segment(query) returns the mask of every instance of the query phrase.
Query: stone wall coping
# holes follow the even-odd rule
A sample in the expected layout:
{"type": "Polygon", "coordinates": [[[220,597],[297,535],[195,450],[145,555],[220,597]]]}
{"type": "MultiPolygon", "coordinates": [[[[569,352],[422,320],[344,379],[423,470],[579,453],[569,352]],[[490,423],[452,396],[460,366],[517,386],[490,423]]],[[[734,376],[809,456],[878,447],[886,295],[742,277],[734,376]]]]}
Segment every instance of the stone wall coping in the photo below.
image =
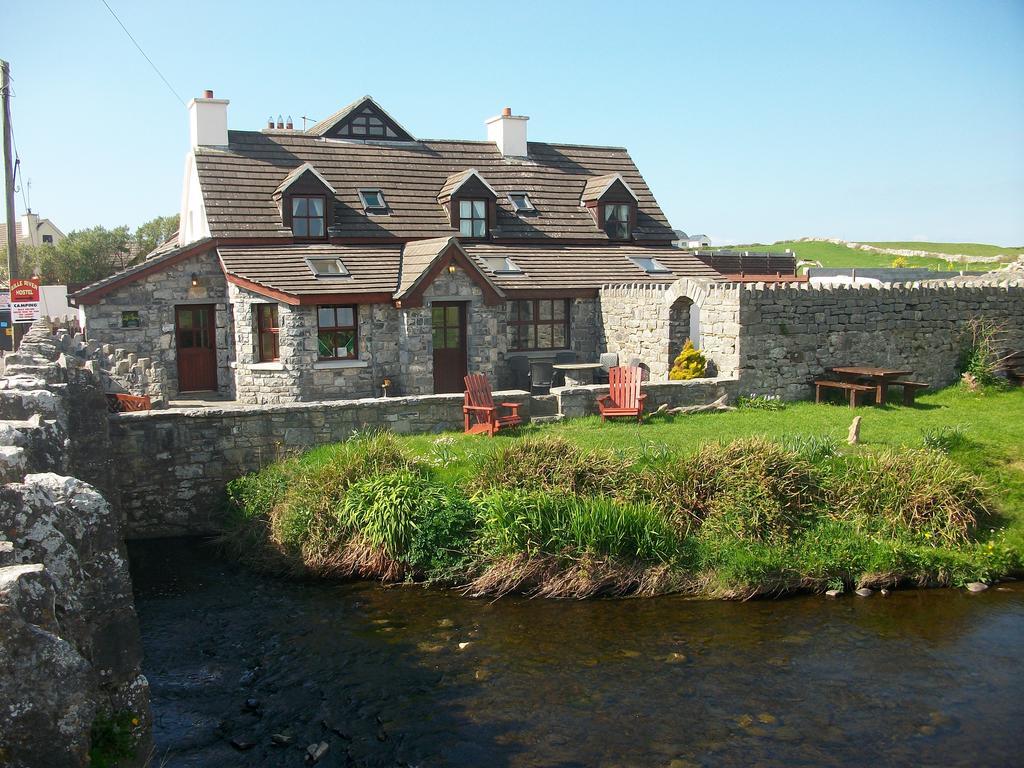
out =
{"type": "Polygon", "coordinates": [[[972,280],[968,282],[960,282],[949,280],[919,281],[884,283],[880,285],[855,284],[851,285],[831,285],[813,286],[806,282],[782,283],[733,283],[748,293],[765,294],[776,294],[797,291],[826,295],[830,294],[860,292],[875,293],[890,292],[894,293],[920,291],[986,292],[991,293],[995,290],[1009,292],[1024,288],[1024,280],[1000,278],[988,280],[972,280]]]}
{"type": "MultiPolygon", "coordinates": [[[[641,386],[641,393],[645,390],[667,390],[702,386],[710,384],[723,384],[733,382],[738,382],[738,378],[731,376],[717,376],[685,380],[663,381],[644,381],[641,386]]],[[[552,388],[551,393],[560,395],[586,392],[593,393],[599,393],[608,392],[609,384],[594,384],[592,385],[576,385],[552,388]]]]}
{"type": "Polygon", "coordinates": [[[320,361],[313,363],[312,368],[315,370],[357,368],[364,368],[369,367],[370,362],[362,359],[350,359],[348,360],[330,360],[320,361]]]}
{"type": "MultiPolygon", "coordinates": [[[[108,415],[111,422],[161,419],[182,417],[189,418],[220,418],[226,416],[299,413],[326,410],[354,410],[369,406],[377,407],[388,405],[397,408],[409,408],[421,405],[460,403],[464,400],[461,393],[380,398],[367,398],[344,400],[333,400],[267,405],[234,404],[228,403],[214,407],[184,408],[172,408],[153,411],[128,412],[108,415]]],[[[506,390],[492,392],[496,403],[502,399],[523,399],[529,397],[529,393],[522,390],[506,390]]]]}

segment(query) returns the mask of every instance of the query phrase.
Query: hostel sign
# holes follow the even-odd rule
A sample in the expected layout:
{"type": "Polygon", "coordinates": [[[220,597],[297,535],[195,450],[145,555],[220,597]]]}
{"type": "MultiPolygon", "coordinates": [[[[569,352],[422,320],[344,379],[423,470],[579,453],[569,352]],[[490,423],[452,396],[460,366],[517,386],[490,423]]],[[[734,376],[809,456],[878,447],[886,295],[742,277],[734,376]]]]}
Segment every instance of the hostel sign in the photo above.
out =
{"type": "Polygon", "coordinates": [[[40,291],[38,278],[30,279],[13,279],[10,284],[11,318],[13,322],[34,322],[40,318],[40,291]]]}

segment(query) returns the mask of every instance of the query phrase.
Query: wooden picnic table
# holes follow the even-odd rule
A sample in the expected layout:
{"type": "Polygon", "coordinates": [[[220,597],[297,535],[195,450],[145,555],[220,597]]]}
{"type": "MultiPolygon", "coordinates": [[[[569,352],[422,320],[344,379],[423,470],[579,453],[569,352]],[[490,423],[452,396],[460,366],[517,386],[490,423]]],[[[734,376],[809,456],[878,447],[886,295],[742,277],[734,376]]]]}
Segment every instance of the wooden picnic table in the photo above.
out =
{"type": "Polygon", "coordinates": [[[602,367],[602,363],[598,362],[588,363],[585,362],[558,364],[552,366],[554,370],[565,372],[566,385],[570,386],[584,384],[593,384],[593,373],[602,367]]]}
{"type": "Polygon", "coordinates": [[[848,381],[855,381],[867,383],[875,387],[875,403],[882,406],[885,402],[888,386],[900,377],[911,374],[912,370],[900,369],[891,369],[867,366],[840,366],[826,369],[831,373],[848,381]]]}

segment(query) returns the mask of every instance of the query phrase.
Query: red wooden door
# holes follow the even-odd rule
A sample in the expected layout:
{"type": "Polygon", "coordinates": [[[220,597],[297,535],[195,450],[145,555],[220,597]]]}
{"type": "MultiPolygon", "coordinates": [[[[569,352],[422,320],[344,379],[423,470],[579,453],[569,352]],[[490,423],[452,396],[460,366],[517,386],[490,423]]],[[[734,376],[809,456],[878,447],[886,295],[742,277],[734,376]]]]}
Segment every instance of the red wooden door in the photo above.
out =
{"type": "Polygon", "coordinates": [[[455,393],[464,391],[464,378],[467,372],[466,313],[466,304],[462,302],[433,302],[432,307],[433,373],[435,393],[455,393]]]}
{"type": "Polygon", "coordinates": [[[176,339],[179,392],[206,391],[215,391],[217,387],[217,369],[214,324],[214,307],[209,305],[176,306],[176,339]]]}

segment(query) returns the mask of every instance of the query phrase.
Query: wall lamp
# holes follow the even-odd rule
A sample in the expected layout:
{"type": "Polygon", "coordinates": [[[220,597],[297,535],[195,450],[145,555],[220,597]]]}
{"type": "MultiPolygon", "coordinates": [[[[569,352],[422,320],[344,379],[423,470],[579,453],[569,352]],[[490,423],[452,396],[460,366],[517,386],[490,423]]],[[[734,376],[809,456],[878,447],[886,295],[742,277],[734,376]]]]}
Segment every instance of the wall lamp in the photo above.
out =
{"type": "Polygon", "coordinates": [[[199,283],[199,277],[197,273],[193,272],[191,275],[191,283],[192,287],[198,287],[199,283]]]}
{"type": "Polygon", "coordinates": [[[456,265],[454,262],[450,262],[447,269],[448,269],[449,274],[455,274],[457,269],[456,265]]]}

